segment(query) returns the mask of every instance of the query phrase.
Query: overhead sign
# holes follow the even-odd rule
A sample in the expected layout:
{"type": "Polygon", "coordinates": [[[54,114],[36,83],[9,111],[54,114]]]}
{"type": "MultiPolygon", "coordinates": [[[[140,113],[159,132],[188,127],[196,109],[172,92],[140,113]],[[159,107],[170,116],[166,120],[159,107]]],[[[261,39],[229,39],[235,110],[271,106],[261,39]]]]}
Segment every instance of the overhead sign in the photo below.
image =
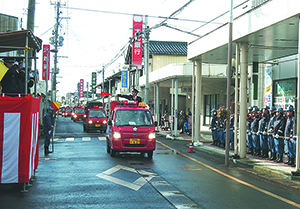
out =
{"type": "Polygon", "coordinates": [[[84,92],[83,94],[84,88],[84,79],[80,79],[80,84],[79,97],[84,97],[84,92]]]}
{"type": "Polygon", "coordinates": [[[43,45],[43,55],[42,72],[42,80],[46,80],[47,77],[47,80],[49,80],[50,70],[50,45],[45,45],[47,44],[43,45]],[[48,70],[48,76],[46,76],[47,72],[47,68],[48,70]],[[48,66],[47,64],[48,62],[48,66]]]}
{"type": "Polygon", "coordinates": [[[122,84],[121,88],[128,88],[128,71],[126,70],[122,70],[121,75],[121,80],[122,84]]]}
{"type": "Polygon", "coordinates": [[[141,15],[134,15],[133,18],[133,38],[137,38],[136,39],[132,47],[132,65],[136,65],[140,70],[142,66],[142,37],[141,35],[137,37],[136,37],[136,33],[138,32],[142,32],[143,28],[143,16],[141,15]]]}

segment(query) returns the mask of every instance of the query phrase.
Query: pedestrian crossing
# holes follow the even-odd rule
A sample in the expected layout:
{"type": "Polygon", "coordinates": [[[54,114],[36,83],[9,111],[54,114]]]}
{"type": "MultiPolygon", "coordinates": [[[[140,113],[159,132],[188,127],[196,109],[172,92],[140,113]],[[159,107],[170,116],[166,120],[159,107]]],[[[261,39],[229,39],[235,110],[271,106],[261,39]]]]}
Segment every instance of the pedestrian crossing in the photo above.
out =
{"type": "Polygon", "coordinates": [[[103,137],[80,137],[76,138],[72,137],[67,137],[69,138],[54,138],[53,141],[58,142],[73,142],[77,141],[80,142],[78,141],[86,142],[93,141],[91,140],[103,141],[107,138],[103,137]]]}

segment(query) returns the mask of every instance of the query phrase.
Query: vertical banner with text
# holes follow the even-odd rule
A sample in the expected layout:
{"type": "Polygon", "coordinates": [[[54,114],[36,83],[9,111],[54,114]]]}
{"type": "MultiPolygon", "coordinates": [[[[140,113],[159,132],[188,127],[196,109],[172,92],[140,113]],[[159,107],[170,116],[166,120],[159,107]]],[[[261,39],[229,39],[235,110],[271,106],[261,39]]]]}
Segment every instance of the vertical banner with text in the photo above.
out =
{"type": "Polygon", "coordinates": [[[42,80],[49,80],[50,70],[50,45],[43,45],[43,54],[42,71],[42,80]],[[47,67],[48,69],[48,74],[46,77],[47,71],[47,67]],[[47,64],[47,59],[48,61],[48,67],[47,64]]]}
{"type": "Polygon", "coordinates": [[[83,94],[84,88],[84,79],[80,79],[80,86],[79,97],[84,97],[84,92],[83,94]]]}
{"type": "Polygon", "coordinates": [[[120,88],[128,88],[128,70],[124,70],[124,68],[121,73],[121,77],[122,87],[120,88]]]}
{"type": "Polygon", "coordinates": [[[136,38],[136,33],[138,32],[142,32],[143,28],[143,16],[139,15],[134,15],[133,18],[133,39],[134,37],[136,41],[133,43],[132,50],[132,65],[134,65],[138,67],[140,70],[142,67],[142,37],[141,35],[137,37],[136,38]]]}
{"type": "Polygon", "coordinates": [[[91,81],[92,85],[92,94],[96,94],[96,83],[97,81],[96,72],[92,72],[92,83],[91,81]]]}

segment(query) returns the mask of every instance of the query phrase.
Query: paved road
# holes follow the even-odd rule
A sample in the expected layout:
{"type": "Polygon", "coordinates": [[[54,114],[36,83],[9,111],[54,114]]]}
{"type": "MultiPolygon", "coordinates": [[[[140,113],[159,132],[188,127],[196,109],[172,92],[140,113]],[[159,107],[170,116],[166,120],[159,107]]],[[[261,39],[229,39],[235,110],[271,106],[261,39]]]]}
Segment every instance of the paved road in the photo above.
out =
{"type": "MultiPolygon", "coordinates": [[[[105,134],[96,132],[92,133],[84,133],[80,122],[74,123],[68,118],[58,117],[54,147],[54,152],[48,156],[43,156],[43,149],[40,149],[40,158],[38,170],[35,179],[27,193],[21,193],[22,185],[18,184],[0,185],[0,208],[140,208],[273,208],[300,208],[300,202],[298,189],[286,188],[279,184],[268,181],[248,172],[246,168],[237,167],[233,164],[225,168],[224,161],[218,156],[206,154],[200,152],[188,153],[188,142],[168,140],[158,136],[157,149],[154,154],[153,161],[137,153],[119,155],[113,158],[105,151],[105,134]]],[[[39,140],[41,148],[43,140],[39,140]]]]}

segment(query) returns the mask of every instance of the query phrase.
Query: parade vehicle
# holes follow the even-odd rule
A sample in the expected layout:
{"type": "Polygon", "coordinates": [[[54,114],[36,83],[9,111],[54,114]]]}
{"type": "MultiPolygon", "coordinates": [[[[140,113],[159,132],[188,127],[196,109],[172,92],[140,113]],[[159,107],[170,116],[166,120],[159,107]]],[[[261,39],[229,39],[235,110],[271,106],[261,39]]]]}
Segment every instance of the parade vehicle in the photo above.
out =
{"type": "Polygon", "coordinates": [[[72,112],[72,108],[70,107],[65,107],[65,109],[62,113],[63,118],[64,117],[71,116],[72,112]]]}
{"type": "Polygon", "coordinates": [[[154,151],[156,147],[156,137],[155,128],[156,124],[153,120],[153,116],[151,112],[145,103],[134,101],[124,101],[120,102],[116,101],[112,101],[110,106],[111,116],[108,122],[109,127],[108,134],[106,137],[107,154],[108,152],[113,158],[116,153],[125,152],[138,152],[143,155],[147,153],[148,158],[152,159],[154,151]]]}
{"type": "Polygon", "coordinates": [[[104,110],[101,102],[89,102],[85,108],[85,114],[87,116],[83,118],[83,128],[84,132],[88,132],[91,130],[100,130],[101,132],[105,132],[107,128],[107,118],[106,111],[104,110]]]}
{"type": "Polygon", "coordinates": [[[72,113],[71,118],[74,122],[78,121],[82,121],[86,116],[84,107],[80,106],[77,106],[73,108],[73,112],[72,113]]]}

